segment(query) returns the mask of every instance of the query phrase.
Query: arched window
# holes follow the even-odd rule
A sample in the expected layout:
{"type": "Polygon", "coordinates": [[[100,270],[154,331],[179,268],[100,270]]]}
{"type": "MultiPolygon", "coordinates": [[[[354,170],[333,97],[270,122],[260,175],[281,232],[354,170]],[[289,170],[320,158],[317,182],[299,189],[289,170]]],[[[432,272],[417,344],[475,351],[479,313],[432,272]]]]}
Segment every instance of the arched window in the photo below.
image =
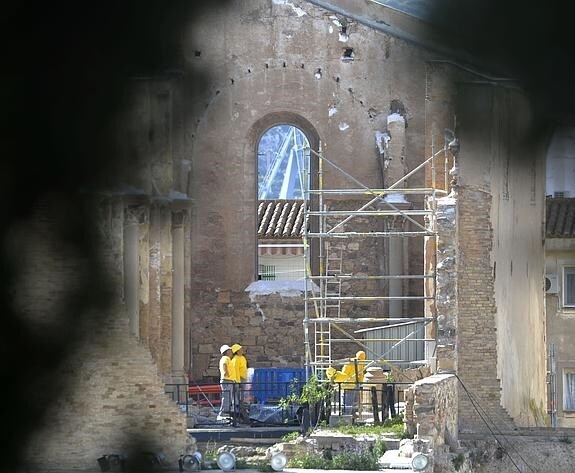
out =
{"type": "Polygon", "coordinates": [[[258,198],[258,279],[267,280],[292,280],[304,278],[305,265],[303,251],[304,197],[309,185],[310,159],[310,142],[302,130],[291,124],[279,124],[268,129],[262,134],[257,146],[258,198]]]}
{"type": "Polygon", "coordinates": [[[261,137],[258,146],[258,200],[289,199],[303,199],[308,183],[307,173],[309,172],[310,160],[310,147],[308,138],[299,128],[288,124],[281,124],[268,129],[261,137]]]}

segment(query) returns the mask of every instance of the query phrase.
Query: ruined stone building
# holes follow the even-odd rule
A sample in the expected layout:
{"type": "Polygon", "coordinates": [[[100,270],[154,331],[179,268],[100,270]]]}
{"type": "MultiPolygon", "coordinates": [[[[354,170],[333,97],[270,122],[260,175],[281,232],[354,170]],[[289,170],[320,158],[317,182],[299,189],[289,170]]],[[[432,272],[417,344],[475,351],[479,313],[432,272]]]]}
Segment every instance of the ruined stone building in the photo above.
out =
{"type": "MultiPolygon", "coordinates": [[[[130,163],[130,175],[121,185],[88,193],[94,208],[101,263],[112,284],[114,305],[95,325],[85,327],[84,343],[66,370],[73,380],[47,423],[31,442],[30,453],[71,468],[93,466],[96,456],[114,450],[128,438],[136,442],[143,436],[172,459],[190,447],[183,415],[163,393],[171,384],[215,380],[219,345],[241,342],[252,367],[303,366],[306,361],[303,322],[306,286],[270,276],[270,271],[304,271],[302,194],[257,195],[261,137],[278,126],[286,126],[308,143],[309,185],[339,190],[349,185],[346,176],[325,165],[319,176],[319,153],[368,189],[383,189],[402,179],[399,189],[436,188],[436,239],[399,237],[388,241],[368,239],[325,245],[309,244],[308,274],[321,275],[320,252],[330,250],[342,258],[343,271],[364,274],[434,274],[433,299],[425,299],[433,287],[421,277],[386,283],[368,280],[356,288],[359,293],[388,296],[377,303],[350,300],[341,306],[341,318],[430,317],[424,350],[416,355],[439,373],[454,373],[502,425],[541,426],[546,408],[546,328],[542,282],[544,273],[545,142],[529,139],[533,116],[530,100],[517,83],[479,67],[473,68],[447,46],[442,35],[415,13],[373,2],[251,0],[232,2],[192,20],[180,39],[182,68],[153,76],[131,78],[126,108],[114,123],[120,143],[116,159],[130,163]],[[425,164],[417,173],[409,173],[447,145],[446,128],[461,144],[436,170],[425,164]],[[203,77],[203,83],[190,83],[190,73],[203,77]],[[82,449],[65,441],[73,434],[82,449]]],[[[18,302],[36,319],[48,313],[74,279],[73,257],[50,243],[50,207],[38,209],[34,234],[29,234],[27,284],[18,302]]],[[[462,388],[458,387],[457,428],[463,432],[482,432],[485,425],[462,388]]],[[[410,219],[396,218],[374,229],[368,218],[357,218],[355,231],[367,233],[395,228],[408,234],[426,223],[422,213],[410,219]]],[[[326,209],[341,212],[361,208],[363,197],[340,194],[323,200],[326,209]]],[[[406,193],[394,205],[404,212],[428,205],[423,195],[406,193]]],[[[351,342],[338,355],[358,350],[351,342]]],[[[320,221],[311,217],[309,230],[320,221]]]]}

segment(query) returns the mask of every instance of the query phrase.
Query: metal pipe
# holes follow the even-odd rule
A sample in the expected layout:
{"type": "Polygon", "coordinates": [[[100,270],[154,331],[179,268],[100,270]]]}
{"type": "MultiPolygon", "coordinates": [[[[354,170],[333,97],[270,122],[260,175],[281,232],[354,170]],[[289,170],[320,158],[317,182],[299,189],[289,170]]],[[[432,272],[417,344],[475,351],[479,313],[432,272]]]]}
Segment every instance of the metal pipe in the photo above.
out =
{"type": "Polygon", "coordinates": [[[310,324],[315,324],[328,322],[333,323],[376,323],[380,323],[384,321],[394,322],[409,321],[422,321],[426,320],[433,321],[433,318],[424,317],[402,318],[387,318],[383,317],[373,318],[344,318],[322,317],[316,318],[310,318],[309,321],[310,324]]]}
{"type": "MultiPolygon", "coordinates": [[[[369,338],[368,341],[371,342],[395,342],[404,339],[394,338],[369,338]]],[[[408,342],[416,341],[423,342],[431,342],[435,339],[421,338],[410,338],[403,341],[408,342]]],[[[338,342],[355,343],[356,341],[352,339],[339,339],[335,338],[331,341],[338,342]]]]}
{"type": "Polygon", "coordinates": [[[324,297],[313,297],[309,300],[340,301],[350,301],[354,300],[363,301],[373,301],[396,300],[428,300],[433,299],[433,297],[427,296],[347,296],[331,297],[328,296],[324,297]]]}
{"type": "Polygon", "coordinates": [[[377,275],[371,276],[367,275],[363,276],[355,275],[341,275],[319,276],[312,276],[309,278],[315,280],[319,279],[352,280],[361,280],[394,279],[419,279],[430,278],[434,277],[433,273],[428,275],[377,275]]]}
{"type": "Polygon", "coordinates": [[[258,244],[258,248],[304,248],[304,244],[258,244]]]}
{"type": "MultiPolygon", "coordinates": [[[[342,216],[349,215],[372,216],[396,216],[397,212],[390,210],[366,210],[362,211],[336,210],[329,211],[310,211],[309,214],[311,215],[326,216],[342,216]]],[[[406,210],[408,211],[401,211],[406,215],[424,216],[430,214],[432,211],[424,210],[406,210]]]]}
{"type": "MultiPolygon", "coordinates": [[[[341,168],[327,158],[323,157],[324,160],[347,177],[366,189],[371,192],[370,188],[364,185],[358,180],[341,168]]],[[[391,203],[386,201],[381,201],[393,209],[399,214],[403,216],[408,220],[417,226],[423,228],[423,226],[416,221],[412,219],[391,203]]],[[[332,233],[335,229],[344,224],[353,218],[353,216],[348,216],[347,218],[340,222],[330,229],[332,233]]],[[[358,210],[365,210],[365,209],[381,198],[377,196],[358,210]]],[[[399,180],[394,184],[396,185],[402,180],[399,180]]],[[[394,186],[389,187],[393,188],[394,186]]]]}
{"type": "Polygon", "coordinates": [[[308,233],[308,238],[346,238],[350,236],[359,237],[379,237],[402,236],[406,237],[427,236],[433,236],[433,233],[427,230],[423,231],[415,232],[356,232],[334,233],[308,233]]]}
{"type": "Polygon", "coordinates": [[[354,333],[361,333],[373,331],[399,327],[401,326],[405,326],[414,324],[419,323],[423,323],[426,325],[433,322],[434,320],[432,319],[428,319],[430,320],[425,320],[421,322],[415,322],[415,321],[403,323],[391,324],[383,326],[380,326],[367,328],[355,330],[354,333]]]}
{"type": "Polygon", "coordinates": [[[391,189],[371,189],[367,191],[365,189],[351,188],[346,189],[336,189],[312,190],[308,191],[312,194],[341,194],[374,195],[383,196],[387,194],[396,194],[400,193],[405,194],[430,194],[433,192],[443,193],[447,194],[447,192],[440,189],[426,188],[413,188],[391,189]]]}

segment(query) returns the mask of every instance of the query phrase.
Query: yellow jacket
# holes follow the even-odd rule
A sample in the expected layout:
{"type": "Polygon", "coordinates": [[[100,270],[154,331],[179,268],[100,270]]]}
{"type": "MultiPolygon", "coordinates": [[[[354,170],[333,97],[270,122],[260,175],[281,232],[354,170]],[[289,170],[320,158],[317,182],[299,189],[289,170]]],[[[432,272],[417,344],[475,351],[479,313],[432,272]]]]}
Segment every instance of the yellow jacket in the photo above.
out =
{"type": "MultiPolygon", "coordinates": [[[[356,372],[355,363],[352,358],[351,363],[346,363],[343,367],[341,371],[336,370],[330,378],[333,382],[338,383],[345,383],[346,386],[342,385],[342,388],[350,389],[356,382],[356,372]]],[[[358,365],[357,380],[361,383],[364,379],[364,367],[360,363],[362,362],[358,360],[358,365]]]]}
{"type": "Polygon", "coordinates": [[[247,380],[247,360],[245,356],[241,355],[235,354],[231,360],[231,365],[233,366],[233,370],[235,377],[235,381],[239,383],[240,382],[245,383],[247,380]]]}
{"type": "Polygon", "coordinates": [[[231,381],[235,382],[236,376],[234,367],[229,356],[223,355],[219,361],[220,379],[221,380],[231,381]]]}

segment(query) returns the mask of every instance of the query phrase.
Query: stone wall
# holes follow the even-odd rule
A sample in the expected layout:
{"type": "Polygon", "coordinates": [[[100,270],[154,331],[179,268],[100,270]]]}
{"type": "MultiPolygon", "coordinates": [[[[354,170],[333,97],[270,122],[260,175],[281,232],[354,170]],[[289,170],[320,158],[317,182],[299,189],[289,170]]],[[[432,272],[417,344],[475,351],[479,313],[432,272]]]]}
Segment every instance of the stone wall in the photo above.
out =
{"type": "Polygon", "coordinates": [[[437,199],[436,225],[437,230],[436,251],[428,255],[429,260],[436,258],[437,275],[436,280],[436,301],[437,321],[436,334],[430,333],[430,335],[436,335],[437,344],[436,348],[437,368],[439,372],[457,372],[457,358],[456,354],[457,342],[457,315],[458,311],[457,284],[458,278],[456,230],[457,219],[456,210],[456,199],[449,197],[437,199]]]}
{"type": "MultiPolygon", "coordinates": [[[[99,256],[88,257],[66,238],[69,225],[75,222],[66,202],[51,198],[39,205],[34,214],[24,225],[13,228],[12,243],[18,257],[19,278],[14,289],[14,307],[21,315],[22,327],[37,344],[28,354],[43,353],[43,358],[35,360],[33,370],[28,368],[22,372],[35,383],[22,400],[22,408],[28,404],[35,407],[25,415],[34,423],[29,429],[36,432],[27,445],[26,461],[44,469],[97,469],[96,459],[103,454],[119,453],[126,454],[133,448],[163,452],[172,463],[194,443],[187,435],[185,416],[164,393],[164,385],[149,350],[130,333],[132,323],[126,312],[126,292],[123,288],[123,229],[124,207],[121,202],[106,207],[104,226],[91,225],[87,231],[101,247],[92,249],[99,256]],[[102,273],[108,275],[111,285],[103,285],[102,273]]],[[[80,208],[94,213],[94,207],[80,202],[80,208]]]]}
{"type": "MultiPolygon", "coordinates": [[[[343,17],[303,1],[295,5],[267,0],[254,0],[229,6],[202,19],[198,27],[185,36],[186,67],[207,77],[205,100],[179,103],[186,111],[186,148],[192,164],[190,194],[194,201],[192,220],[191,290],[190,325],[194,377],[201,376],[212,356],[204,352],[218,347],[203,347],[199,354],[199,340],[230,338],[221,332],[237,318],[262,320],[246,302],[234,299],[256,278],[257,257],[256,238],[257,196],[256,151],[259,138],[266,129],[280,123],[292,123],[305,131],[314,147],[321,141],[324,155],[368,187],[381,187],[382,176],[375,134],[385,131],[393,102],[402,105],[406,124],[403,157],[405,167],[410,170],[419,163],[423,154],[425,93],[425,51],[355,21],[348,20],[347,41],[339,41],[343,17]],[[216,300],[221,293],[231,294],[231,302],[237,311],[216,300]],[[344,50],[353,49],[353,61],[342,60],[344,50]]],[[[350,242],[348,263],[358,268],[363,264],[370,270],[378,265],[377,252],[350,242]]],[[[349,179],[325,164],[324,187],[334,189],[356,186],[349,179]]],[[[343,309],[358,315],[373,311],[367,304],[344,304],[343,309]]],[[[422,256],[419,249],[419,260],[409,263],[413,273],[421,273],[422,256]]],[[[424,183],[422,173],[410,179],[409,185],[416,187],[424,183]]],[[[251,336],[248,330],[240,336],[251,336]]]]}
{"type": "Polygon", "coordinates": [[[304,367],[304,333],[303,329],[304,307],[303,284],[296,281],[260,281],[254,283],[241,292],[227,291],[215,287],[211,293],[204,291],[202,301],[206,316],[192,327],[192,340],[193,358],[192,373],[195,380],[216,381],[220,378],[217,363],[220,357],[219,347],[224,344],[240,343],[245,349],[249,367],[259,368],[270,367],[304,367]],[[217,333],[213,332],[213,320],[217,320],[217,333]]]}
{"type": "Polygon", "coordinates": [[[427,377],[414,383],[405,393],[406,408],[405,415],[407,432],[417,435],[418,439],[429,441],[430,448],[434,451],[447,451],[450,447],[457,448],[458,430],[458,385],[457,378],[453,375],[437,375],[427,377]]]}

